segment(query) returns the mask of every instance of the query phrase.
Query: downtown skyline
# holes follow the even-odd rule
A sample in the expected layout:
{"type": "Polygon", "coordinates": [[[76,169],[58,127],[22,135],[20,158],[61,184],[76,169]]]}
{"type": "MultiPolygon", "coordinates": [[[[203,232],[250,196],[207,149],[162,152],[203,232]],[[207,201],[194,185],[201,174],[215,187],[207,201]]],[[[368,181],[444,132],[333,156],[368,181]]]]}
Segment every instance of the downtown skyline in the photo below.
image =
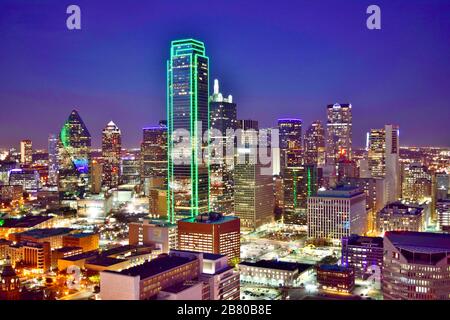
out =
{"type": "MultiPolygon", "coordinates": [[[[383,39],[365,28],[363,9],[360,18],[354,13],[365,6],[351,1],[338,7],[334,2],[316,4],[280,4],[273,13],[262,3],[251,18],[243,19],[233,2],[227,7],[221,2],[213,3],[218,12],[200,11],[199,16],[223,17],[230,21],[204,28],[190,18],[182,18],[179,27],[168,25],[170,6],[155,2],[147,6],[133,1],[125,9],[112,3],[108,12],[100,11],[103,1],[92,4],[80,1],[83,11],[83,29],[72,33],[57,25],[59,17],[50,11],[53,7],[63,6],[51,1],[39,6],[47,19],[40,19],[33,13],[34,5],[5,1],[0,11],[4,26],[0,32],[5,48],[0,54],[3,73],[0,77],[0,102],[5,110],[12,109],[17,111],[3,113],[2,122],[11,123],[19,116],[22,120],[20,126],[0,126],[0,148],[17,147],[21,139],[32,138],[35,148],[44,148],[49,134],[58,132],[68,112],[75,108],[80,112],[93,137],[93,147],[101,147],[101,129],[112,119],[122,131],[124,148],[138,147],[141,140],[141,128],[166,118],[165,79],[166,48],[171,39],[191,35],[205,42],[211,59],[210,88],[214,78],[219,79],[224,92],[231,93],[237,104],[239,118],[259,120],[262,127],[274,127],[279,117],[297,117],[303,119],[305,128],[314,120],[325,120],[326,105],[336,103],[353,103],[353,138],[355,147],[363,147],[368,130],[391,122],[400,126],[402,145],[427,146],[448,146],[448,96],[445,79],[450,72],[450,67],[444,56],[450,52],[450,47],[444,36],[448,22],[445,2],[435,1],[425,8],[402,8],[405,17],[396,17],[399,21],[390,20],[399,3],[383,4],[383,39]],[[347,22],[333,28],[328,22],[330,13],[323,8],[331,9],[335,15],[345,17],[347,22]],[[298,21],[280,19],[280,13],[291,15],[288,10],[298,8],[298,21]],[[257,55],[253,54],[264,35],[270,46],[257,55]],[[49,46],[45,51],[38,48],[31,36],[49,46]],[[133,14],[133,21],[119,14],[120,9],[133,14]],[[410,26],[402,29],[391,27],[393,22],[410,26]],[[419,127],[433,126],[433,130],[416,130],[419,127]],[[14,52],[14,63],[5,63],[14,52]],[[245,28],[246,32],[235,34],[238,27],[245,28]],[[405,41],[414,35],[418,43],[405,41]],[[38,50],[30,56],[26,49],[38,50]],[[380,54],[390,59],[379,61],[380,54]],[[24,133],[23,126],[34,130],[24,133]],[[427,48],[419,47],[426,40],[427,48]],[[433,106],[434,112],[430,113],[428,105],[433,106]],[[112,24],[102,19],[114,19],[112,24]],[[430,27],[435,33],[430,39],[430,27]],[[427,58],[427,65],[419,64],[427,58]],[[36,122],[37,117],[46,121],[36,122]],[[414,29],[409,21],[415,21],[414,29]],[[257,21],[259,30],[253,26],[257,21]]],[[[252,8],[252,1],[241,9],[246,12],[252,8]]],[[[200,2],[190,10],[198,9],[200,2]]]]}

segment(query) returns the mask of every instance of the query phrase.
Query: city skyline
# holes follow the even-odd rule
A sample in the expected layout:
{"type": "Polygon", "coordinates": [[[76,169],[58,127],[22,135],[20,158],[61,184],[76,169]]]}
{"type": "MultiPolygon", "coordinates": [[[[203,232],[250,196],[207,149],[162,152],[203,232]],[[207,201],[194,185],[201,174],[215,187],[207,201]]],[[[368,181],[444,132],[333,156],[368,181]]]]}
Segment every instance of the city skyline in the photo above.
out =
{"type": "MultiPolygon", "coordinates": [[[[100,148],[102,129],[112,119],[122,130],[124,148],[138,148],[141,141],[141,127],[155,124],[166,117],[164,69],[167,56],[166,48],[172,39],[192,36],[205,42],[213,59],[209,80],[219,79],[224,92],[232,94],[238,110],[238,118],[259,120],[261,127],[275,127],[279,117],[297,117],[302,119],[306,129],[316,119],[325,120],[327,104],[349,103],[353,105],[353,134],[354,146],[364,147],[366,132],[389,123],[398,124],[402,132],[400,145],[448,147],[446,122],[449,110],[446,106],[450,99],[445,80],[450,68],[446,60],[450,47],[444,36],[448,22],[448,4],[436,0],[425,8],[408,7],[401,9],[408,18],[395,16],[399,21],[393,21],[394,11],[400,9],[398,3],[382,3],[384,9],[382,39],[365,29],[365,15],[357,16],[358,8],[364,14],[364,5],[351,2],[339,5],[325,1],[320,4],[281,4],[277,9],[262,3],[248,21],[240,16],[252,8],[253,2],[244,5],[240,15],[232,2],[227,6],[219,1],[211,5],[218,10],[200,10],[199,16],[209,15],[208,20],[222,15],[237,23],[212,24],[207,30],[190,19],[181,16],[183,28],[168,25],[171,5],[154,2],[148,5],[133,2],[125,8],[112,3],[108,12],[100,11],[102,1],[92,4],[81,0],[79,4],[83,9],[83,29],[74,34],[57,25],[60,18],[52,11],[64,5],[49,1],[39,6],[46,19],[34,15],[35,5],[7,1],[2,4],[0,16],[4,26],[0,32],[5,48],[0,55],[0,65],[4,71],[0,77],[0,100],[3,106],[17,111],[2,115],[2,122],[9,123],[20,114],[23,126],[0,126],[0,148],[18,147],[21,140],[32,138],[34,148],[45,148],[49,134],[58,132],[67,113],[74,108],[79,111],[92,134],[93,147],[100,148]],[[251,56],[263,34],[273,46],[284,50],[269,49],[251,56]],[[337,26],[329,24],[325,8],[348,21],[337,26]],[[281,12],[292,18],[290,10],[297,9],[298,19],[281,19],[281,12]],[[39,42],[50,46],[45,52],[36,47],[39,42]],[[419,123],[421,127],[432,125],[434,130],[416,130],[419,123]],[[134,21],[118,13],[127,9],[134,21]],[[400,23],[403,28],[392,28],[392,22],[400,23]],[[245,34],[236,34],[237,28],[245,28],[245,34]],[[38,51],[32,56],[27,53],[32,47],[38,51]],[[291,35],[297,37],[299,41],[289,42],[291,35]],[[404,40],[412,37],[416,37],[417,43],[404,40]],[[105,19],[112,18],[118,23],[107,23],[105,19]],[[23,133],[23,127],[34,128],[29,132],[23,133]],[[380,53],[388,58],[378,62],[380,53]],[[288,61],[285,66],[272,61],[288,61]],[[231,39],[240,45],[228,45],[231,39]],[[421,59],[427,59],[426,65],[420,65],[421,59]],[[428,112],[429,105],[433,106],[435,112],[428,112]],[[37,116],[47,121],[36,122],[37,116]],[[377,112],[366,115],[376,107],[377,112]],[[422,48],[425,40],[429,48],[422,48]],[[431,28],[435,37],[429,37],[431,28]],[[255,31],[256,21],[260,29],[255,31]],[[428,121],[421,120],[426,114],[428,121]]],[[[187,10],[198,10],[199,2],[187,10]]]]}

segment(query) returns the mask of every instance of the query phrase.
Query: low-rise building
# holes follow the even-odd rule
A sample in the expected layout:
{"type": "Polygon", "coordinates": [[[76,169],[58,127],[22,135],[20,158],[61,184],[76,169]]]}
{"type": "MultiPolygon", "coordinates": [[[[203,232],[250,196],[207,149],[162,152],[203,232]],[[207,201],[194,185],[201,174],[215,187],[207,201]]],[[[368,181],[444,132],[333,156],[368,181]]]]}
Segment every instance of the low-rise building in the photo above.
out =
{"type": "Polygon", "coordinates": [[[262,260],[255,262],[240,262],[239,267],[241,281],[256,284],[277,287],[290,287],[300,285],[303,281],[313,270],[313,265],[272,260],[262,260]]]}
{"type": "Polygon", "coordinates": [[[377,214],[377,231],[381,234],[388,231],[402,230],[403,231],[422,231],[423,229],[425,219],[424,214],[424,208],[420,206],[416,205],[407,204],[400,202],[393,202],[388,204],[381,210],[377,214]]]}
{"type": "Polygon", "coordinates": [[[383,263],[383,238],[379,237],[371,237],[354,235],[342,239],[342,265],[354,268],[356,278],[365,279],[377,273],[378,277],[383,263]]]}
{"type": "Polygon", "coordinates": [[[321,289],[328,292],[332,292],[340,294],[349,294],[353,291],[355,284],[355,274],[353,268],[343,266],[335,265],[320,265],[316,267],[317,277],[317,281],[319,284],[321,289]]]}

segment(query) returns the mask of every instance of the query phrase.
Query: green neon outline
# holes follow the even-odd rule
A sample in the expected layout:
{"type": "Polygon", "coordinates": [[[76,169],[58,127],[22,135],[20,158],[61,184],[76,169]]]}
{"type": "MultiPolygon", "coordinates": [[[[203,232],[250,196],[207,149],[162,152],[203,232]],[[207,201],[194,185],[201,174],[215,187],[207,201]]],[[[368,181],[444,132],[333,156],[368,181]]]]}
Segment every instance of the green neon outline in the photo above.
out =
{"type": "MultiPolygon", "coordinates": [[[[198,56],[203,57],[207,62],[208,68],[207,83],[208,97],[207,101],[208,129],[209,127],[209,117],[210,113],[209,106],[209,59],[205,54],[205,47],[203,42],[193,39],[180,39],[171,42],[170,59],[167,63],[167,115],[168,133],[167,137],[168,141],[168,169],[167,200],[167,220],[171,223],[175,223],[174,189],[170,187],[174,179],[172,154],[173,150],[173,62],[174,58],[189,57],[190,89],[190,124],[191,156],[194,158],[190,160],[191,182],[191,200],[190,213],[191,217],[199,215],[199,202],[198,155],[199,147],[203,148],[203,141],[200,146],[197,143],[198,131],[197,125],[198,117],[198,56]],[[190,44],[192,48],[175,50],[177,45],[190,44]],[[183,53],[187,51],[191,53],[183,53]]],[[[210,205],[209,196],[210,183],[209,172],[209,156],[208,159],[208,192],[207,205],[209,210],[210,205]]]]}

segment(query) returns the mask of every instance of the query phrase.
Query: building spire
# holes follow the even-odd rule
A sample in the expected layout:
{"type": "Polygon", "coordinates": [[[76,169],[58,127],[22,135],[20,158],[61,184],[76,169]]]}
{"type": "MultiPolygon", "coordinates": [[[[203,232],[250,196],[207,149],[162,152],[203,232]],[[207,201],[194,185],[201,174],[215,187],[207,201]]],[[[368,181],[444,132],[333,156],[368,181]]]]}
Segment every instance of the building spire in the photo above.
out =
{"type": "Polygon", "coordinates": [[[219,83],[218,79],[215,79],[214,82],[214,93],[215,95],[219,94],[219,83]]]}

